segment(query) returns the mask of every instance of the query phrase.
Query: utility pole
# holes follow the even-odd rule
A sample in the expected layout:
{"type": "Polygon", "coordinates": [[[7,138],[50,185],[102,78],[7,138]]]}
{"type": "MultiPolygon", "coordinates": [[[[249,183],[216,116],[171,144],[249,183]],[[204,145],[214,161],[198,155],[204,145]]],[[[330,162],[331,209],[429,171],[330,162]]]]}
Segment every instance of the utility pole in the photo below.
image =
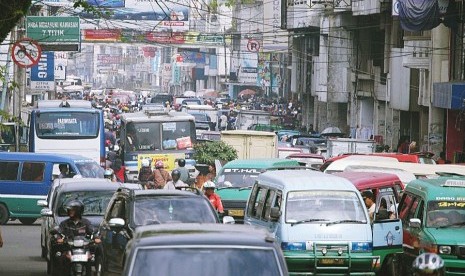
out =
{"type": "Polygon", "coordinates": [[[226,30],[224,26],[223,28],[223,36],[224,52],[224,58],[225,74],[225,83],[227,86],[228,78],[228,74],[227,61],[227,57],[226,53],[227,49],[226,40],[226,30]]]}

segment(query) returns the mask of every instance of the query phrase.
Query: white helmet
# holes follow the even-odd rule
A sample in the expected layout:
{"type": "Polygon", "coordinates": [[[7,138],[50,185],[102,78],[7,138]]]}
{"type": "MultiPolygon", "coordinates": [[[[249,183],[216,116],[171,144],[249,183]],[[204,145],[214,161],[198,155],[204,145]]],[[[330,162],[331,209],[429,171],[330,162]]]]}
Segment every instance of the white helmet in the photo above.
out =
{"type": "Polygon", "coordinates": [[[141,164],[143,168],[144,167],[149,167],[150,165],[150,163],[148,159],[143,159],[141,164]]]}
{"type": "Polygon", "coordinates": [[[205,189],[210,188],[215,188],[216,186],[214,182],[212,181],[207,181],[203,184],[203,188],[205,189]]]}

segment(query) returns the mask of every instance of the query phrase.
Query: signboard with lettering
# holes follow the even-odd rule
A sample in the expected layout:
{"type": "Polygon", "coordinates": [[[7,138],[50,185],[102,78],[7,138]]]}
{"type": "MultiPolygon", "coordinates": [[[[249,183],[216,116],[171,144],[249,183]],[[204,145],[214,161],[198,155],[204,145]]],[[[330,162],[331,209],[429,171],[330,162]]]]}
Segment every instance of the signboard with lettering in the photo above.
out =
{"type": "Polygon", "coordinates": [[[37,65],[31,68],[30,76],[31,82],[31,90],[40,90],[51,91],[55,89],[54,64],[54,52],[43,52],[39,61],[37,65]]]}
{"type": "Polygon", "coordinates": [[[55,49],[65,51],[76,51],[79,49],[80,37],[80,32],[79,17],[62,16],[64,17],[56,16],[28,16],[26,20],[26,28],[27,36],[39,42],[43,49],[48,50],[55,49]],[[68,47],[72,45],[75,47],[68,47]]]}

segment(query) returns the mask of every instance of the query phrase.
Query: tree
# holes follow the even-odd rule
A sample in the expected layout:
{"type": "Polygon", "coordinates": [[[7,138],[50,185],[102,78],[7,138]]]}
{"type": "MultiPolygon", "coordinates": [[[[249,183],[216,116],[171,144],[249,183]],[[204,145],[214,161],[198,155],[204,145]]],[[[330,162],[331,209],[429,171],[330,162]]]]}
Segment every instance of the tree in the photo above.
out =
{"type": "Polygon", "coordinates": [[[211,141],[203,143],[197,143],[194,147],[194,158],[198,164],[204,164],[211,165],[215,163],[215,160],[219,160],[222,162],[228,162],[232,160],[237,159],[237,151],[231,146],[222,141],[211,141]]]}

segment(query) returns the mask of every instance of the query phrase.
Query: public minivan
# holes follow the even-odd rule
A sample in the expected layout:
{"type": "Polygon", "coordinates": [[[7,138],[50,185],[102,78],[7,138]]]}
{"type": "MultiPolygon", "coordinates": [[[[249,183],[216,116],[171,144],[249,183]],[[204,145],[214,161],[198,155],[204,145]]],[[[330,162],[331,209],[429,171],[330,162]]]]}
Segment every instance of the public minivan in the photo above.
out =
{"type": "Polygon", "coordinates": [[[33,224],[40,215],[41,207],[37,205],[37,201],[45,198],[54,179],[60,177],[59,165],[66,165],[67,171],[65,177],[72,177],[77,175],[90,178],[103,178],[104,174],[103,168],[95,161],[89,158],[77,155],[16,152],[0,152],[0,224],[4,224],[11,220],[17,219],[24,224],[33,224]]]}
{"type": "Polygon", "coordinates": [[[396,174],[375,172],[342,172],[332,174],[349,180],[360,192],[368,190],[372,192],[375,198],[375,210],[372,223],[373,233],[373,254],[381,258],[376,269],[385,274],[382,275],[400,275],[399,265],[402,255],[402,223],[398,216],[397,207],[404,185],[396,174]]]}
{"type": "Polygon", "coordinates": [[[411,264],[416,257],[424,252],[431,252],[439,254],[445,263],[446,275],[465,275],[465,177],[456,176],[452,177],[439,177],[436,179],[418,179],[409,183],[406,188],[399,206],[399,215],[402,221],[403,227],[403,247],[404,253],[403,264],[404,270],[402,275],[408,275],[411,264]]]}
{"type": "Polygon", "coordinates": [[[257,159],[239,159],[231,161],[226,164],[220,169],[214,182],[216,183],[216,192],[221,198],[226,214],[233,217],[237,223],[242,223],[244,216],[244,212],[250,191],[256,180],[259,174],[267,170],[273,169],[297,167],[299,166],[299,162],[295,160],[272,158],[259,158],[257,159]]]}
{"type": "Polygon", "coordinates": [[[259,175],[251,192],[247,205],[244,223],[265,228],[274,234],[283,251],[290,274],[315,275],[319,274],[372,275],[380,257],[373,255],[373,232],[368,213],[360,193],[349,180],[317,171],[303,170],[281,170],[265,172],[259,175]]]}

